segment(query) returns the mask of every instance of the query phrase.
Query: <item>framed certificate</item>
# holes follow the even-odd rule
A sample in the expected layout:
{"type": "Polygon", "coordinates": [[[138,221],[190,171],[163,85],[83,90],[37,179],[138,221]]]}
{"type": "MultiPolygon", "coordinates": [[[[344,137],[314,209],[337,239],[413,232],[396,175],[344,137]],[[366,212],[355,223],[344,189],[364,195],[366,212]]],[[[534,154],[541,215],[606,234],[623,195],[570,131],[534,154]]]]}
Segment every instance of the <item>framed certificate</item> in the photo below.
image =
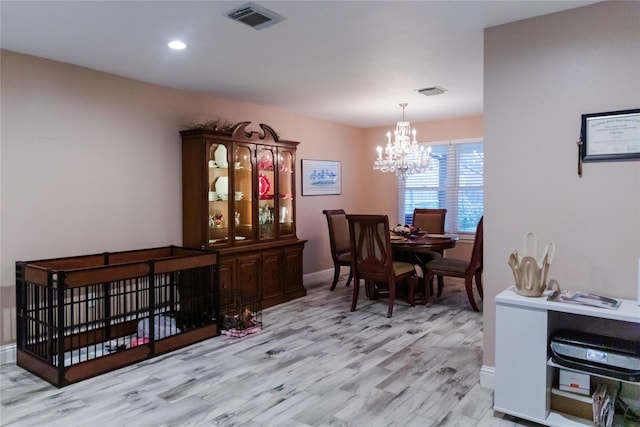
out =
{"type": "Polygon", "coordinates": [[[591,161],[606,161],[619,160],[640,159],[640,109],[626,110],[582,115],[581,140],[581,159],[586,162],[591,161]]]}

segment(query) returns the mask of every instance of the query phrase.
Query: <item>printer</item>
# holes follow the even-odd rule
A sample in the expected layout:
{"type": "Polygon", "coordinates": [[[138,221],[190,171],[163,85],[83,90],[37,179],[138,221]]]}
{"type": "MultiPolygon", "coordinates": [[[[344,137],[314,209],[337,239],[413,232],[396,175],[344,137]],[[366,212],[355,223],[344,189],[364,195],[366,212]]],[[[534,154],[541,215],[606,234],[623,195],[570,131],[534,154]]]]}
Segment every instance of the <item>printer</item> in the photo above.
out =
{"type": "Polygon", "coordinates": [[[550,344],[553,361],[559,365],[570,368],[601,375],[634,382],[640,381],[640,330],[638,336],[638,340],[627,340],[580,331],[565,329],[561,329],[552,334],[550,344]]]}

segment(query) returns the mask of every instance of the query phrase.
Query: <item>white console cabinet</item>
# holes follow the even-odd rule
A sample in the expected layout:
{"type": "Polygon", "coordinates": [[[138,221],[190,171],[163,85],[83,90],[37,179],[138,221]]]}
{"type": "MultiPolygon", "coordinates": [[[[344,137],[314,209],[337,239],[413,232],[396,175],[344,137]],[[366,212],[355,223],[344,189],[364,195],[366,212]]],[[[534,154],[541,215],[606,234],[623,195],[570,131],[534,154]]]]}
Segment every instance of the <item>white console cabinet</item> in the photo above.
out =
{"type": "MultiPolygon", "coordinates": [[[[543,297],[535,298],[520,296],[512,286],[496,296],[496,333],[494,410],[546,425],[551,426],[572,426],[593,425],[589,421],[551,410],[551,391],[559,369],[550,359],[549,340],[555,331],[562,328],[578,330],[621,338],[637,340],[640,335],[640,308],[636,301],[622,300],[621,306],[616,310],[546,301],[547,292],[543,297]]],[[[640,392],[640,383],[628,383],[624,385],[640,392]]]]}

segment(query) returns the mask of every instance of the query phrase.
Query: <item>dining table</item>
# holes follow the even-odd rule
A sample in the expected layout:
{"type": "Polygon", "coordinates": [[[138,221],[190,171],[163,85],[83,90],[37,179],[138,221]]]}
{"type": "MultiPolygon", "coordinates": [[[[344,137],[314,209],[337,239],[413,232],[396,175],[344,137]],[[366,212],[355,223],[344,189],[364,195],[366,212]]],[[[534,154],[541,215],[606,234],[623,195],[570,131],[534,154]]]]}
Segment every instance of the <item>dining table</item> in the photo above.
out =
{"type": "Polygon", "coordinates": [[[441,251],[453,248],[457,245],[458,238],[449,234],[426,234],[420,234],[405,236],[392,234],[391,239],[392,249],[395,251],[407,251],[411,252],[420,251],[441,251]]]}
{"type": "Polygon", "coordinates": [[[405,236],[396,234],[392,232],[391,237],[391,244],[393,255],[395,260],[409,262],[422,268],[422,274],[423,304],[428,300],[426,279],[427,273],[424,260],[420,255],[429,252],[435,252],[442,254],[443,250],[454,248],[458,241],[458,237],[447,234],[431,234],[427,233],[413,234],[405,236]]]}

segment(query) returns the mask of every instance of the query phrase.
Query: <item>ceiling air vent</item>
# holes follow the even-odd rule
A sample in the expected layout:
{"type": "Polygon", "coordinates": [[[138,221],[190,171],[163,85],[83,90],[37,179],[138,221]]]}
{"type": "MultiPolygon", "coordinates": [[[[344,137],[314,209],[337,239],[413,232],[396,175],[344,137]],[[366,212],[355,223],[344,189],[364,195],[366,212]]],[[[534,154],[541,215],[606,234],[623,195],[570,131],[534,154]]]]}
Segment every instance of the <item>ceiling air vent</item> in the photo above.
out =
{"type": "Polygon", "coordinates": [[[447,90],[443,88],[438,86],[433,86],[435,87],[432,87],[416,90],[420,93],[426,96],[431,96],[443,94],[443,93],[447,90]]]}
{"type": "Polygon", "coordinates": [[[227,16],[232,19],[248,25],[255,29],[259,30],[272,25],[285,19],[284,17],[272,11],[253,3],[248,3],[226,14],[227,16]]]}

